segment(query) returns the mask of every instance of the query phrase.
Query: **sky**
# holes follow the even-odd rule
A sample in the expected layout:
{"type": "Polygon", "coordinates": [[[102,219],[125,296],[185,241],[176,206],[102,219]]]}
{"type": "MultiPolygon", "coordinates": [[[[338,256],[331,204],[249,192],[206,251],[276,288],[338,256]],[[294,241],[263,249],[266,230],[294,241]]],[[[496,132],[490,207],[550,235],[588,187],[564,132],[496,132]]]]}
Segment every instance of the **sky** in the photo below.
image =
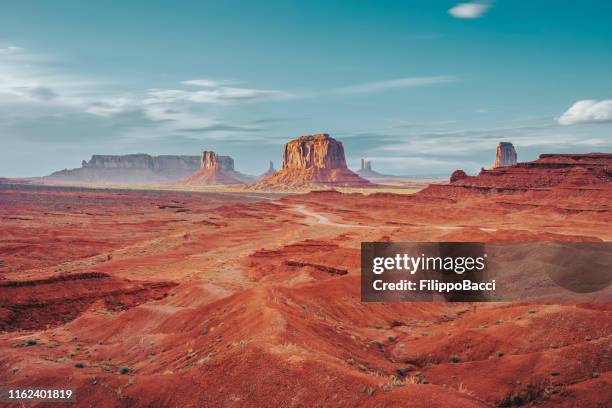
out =
{"type": "Polygon", "coordinates": [[[300,135],[324,132],[343,142],[349,167],[356,169],[362,157],[371,160],[373,168],[381,173],[411,176],[445,176],[460,168],[472,174],[492,164],[498,141],[513,142],[520,161],[535,160],[540,153],[612,151],[612,2],[582,0],[416,1],[272,1],[69,1],[4,0],[0,2],[0,177],[42,176],[61,169],[78,167],[93,154],[128,154],[132,153],[200,155],[203,149],[234,157],[238,171],[253,174],[264,173],[270,160],[280,166],[283,144],[300,135]]]}

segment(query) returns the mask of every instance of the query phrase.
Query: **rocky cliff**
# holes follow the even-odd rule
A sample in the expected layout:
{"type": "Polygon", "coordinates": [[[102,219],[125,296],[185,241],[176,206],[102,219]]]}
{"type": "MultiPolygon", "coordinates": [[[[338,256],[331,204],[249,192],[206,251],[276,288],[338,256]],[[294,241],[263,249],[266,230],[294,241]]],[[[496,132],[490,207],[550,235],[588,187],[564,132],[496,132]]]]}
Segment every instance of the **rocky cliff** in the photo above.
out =
{"type": "Polygon", "coordinates": [[[89,161],[83,160],[80,168],[62,170],[53,173],[43,179],[54,182],[93,183],[131,184],[150,183],[172,183],[190,174],[199,168],[200,162],[200,156],[185,156],[171,155],[151,156],[147,154],[131,154],[127,155],[93,155],[89,161]]]}
{"type": "Polygon", "coordinates": [[[517,156],[516,152],[512,143],[506,142],[500,142],[497,147],[496,152],[496,158],[492,168],[494,168],[511,166],[517,164],[517,156]]]}
{"type": "Polygon", "coordinates": [[[260,188],[286,189],[334,186],[357,187],[371,187],[375,185],[351,171],[347,167],[342,143],[332,138],[327,134],[317,134],[315,135],[305,135],[291,141],[284,146],[282,169],[276,173],[259,181],[256,186],[260,188]]]}
{"type": "Polygon", "coordinates": [[[214,151],[203,151],[200,162],[201,164],[199,169],[187,177],[179,181],[179,184],[192,185],[229,185],[242,184],[242,182],[231,174],[235,172],[234,167],[234,162],[232,158],[228,156],[218,156],[214,151]]]}
{"type": "Polygon", "coordinates": [[[604,153],[590,153],[588,154],[541,154],[537,160],[530,162],[519,163],[512,166],[500,167],[488,170],[484,169],[476,176],[467,176],[463,171],[457,171],[453,173],[450,184],[444,185],[431,185],[418,194],[446,197],[454,197],[475,194],[507,194],[527,192],[541,192],[553,190],[561,191],[565,194],[594,194],[612,189],[612,154],[604,153]]]}

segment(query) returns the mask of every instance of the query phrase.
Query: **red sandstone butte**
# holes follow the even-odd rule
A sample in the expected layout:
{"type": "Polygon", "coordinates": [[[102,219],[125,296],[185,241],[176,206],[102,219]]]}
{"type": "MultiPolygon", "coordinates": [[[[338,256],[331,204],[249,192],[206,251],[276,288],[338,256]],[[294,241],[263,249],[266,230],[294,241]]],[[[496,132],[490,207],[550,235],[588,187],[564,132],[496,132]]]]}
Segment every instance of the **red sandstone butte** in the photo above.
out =
{"type": "Polygon", "coordinates": [[[324,186],[355,187],[371,187],[375,185],[347,168],[343,147],[342,143],[332,138],[327,134],[316,134],[314,135],[305,135],[291,141],[285,145],[283,154],[282,169],[278,172],[258,182],[256,186],[260,188],[303,188],[324,186]]]}
{"type": "Polygon", "coordinates": [[[218,156],[214,151],[204,151],[201,160],[201,166],[199,170],[179,182],[180,184],[193,185],[223,185],[242,184],[242,182],[226,173],[226,169],[231,168],[233,171],[233,160],[228,156],[218,156]]]}
{"type": "Polygon", "coordinates": [[[496,158],[492,168],[494,168],[511,166],[517,164],[517,156],[516,152],[512,143],[506,142],[500,142],[497,147],[496,152],[496,158]]]}

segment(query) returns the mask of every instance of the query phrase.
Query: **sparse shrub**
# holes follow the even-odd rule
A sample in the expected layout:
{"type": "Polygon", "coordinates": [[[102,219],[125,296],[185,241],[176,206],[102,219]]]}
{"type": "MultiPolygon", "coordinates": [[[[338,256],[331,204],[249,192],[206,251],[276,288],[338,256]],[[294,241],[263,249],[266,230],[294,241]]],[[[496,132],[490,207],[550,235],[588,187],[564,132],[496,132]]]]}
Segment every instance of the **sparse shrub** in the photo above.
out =
{"type": "Polygon", "coordinates": [[[497,325],[500,325],[504,322],[502,320],[498,320],[494,323],[497,325]]]}
{"type": "Polygon", "coordinates": [[[460,357],[456,355],[451,355],[449,360],[450,360],[451,363],[459,363],[460,361],[460,357]]]}
{"type": "Polygon", "coordinates": [[[27,339],[25,343],[26,343],[27,346],[33,346],[38,344],[38,340],[36,339],[27,339]]]}
{"type": "Polygon", "coordinates": [[[349,365],[353,365],[355,364],[355,360],[351,357],[350,356],[347,360],[347,362],[349,365]]]}
{"type": "Polygon", "coordinates": [[[536,310],[534,309],[529,309],[528,312],[528,314],[532,314],[536,313],[536,310]]]}
{"type": "Polygon", "coordinates": [[[557,393],[558,392],[554,389],[552,388],[548,388],[544,390],[544,393],[547,395],[552,395],[557,393]]]}
{"type": "Polygon", "coordinates": [[[497,356],[501,358],[502,357],[504,356],[504,352],[499,351],[498,353],[497,351],[497,356]]]}
{"type": "Polygon", "coordinates": [[[129,368],[124,366],[119,369],[119,373],[123,375],[127,374],[131,371],[130,370],[129,368]]]}
{"type": "Polygon", "coordinates": [[[560,374],[560,372],[558,371],[552,371],[551,374],[551,376],[559,376],[560,374]]]}
{"type": "Polygon", "coordinates": [[[75,365],[76,368],[84,368],[84,363],[82,362],[77,362],[75,365]]]}

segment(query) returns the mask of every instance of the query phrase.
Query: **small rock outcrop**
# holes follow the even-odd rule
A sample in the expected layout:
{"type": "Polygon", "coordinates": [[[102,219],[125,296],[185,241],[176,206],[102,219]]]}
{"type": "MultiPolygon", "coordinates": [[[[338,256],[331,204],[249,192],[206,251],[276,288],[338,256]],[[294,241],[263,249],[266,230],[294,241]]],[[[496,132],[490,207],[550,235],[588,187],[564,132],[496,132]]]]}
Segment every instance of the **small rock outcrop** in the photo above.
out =
{"type": "Polygon", "coordinates": [[[272,160],[269,161],[269,166],[268,170],[259,176],[258,179],[259,180],[263,179],[272,175],[276,173],[278,171],[274,168],[274,164],[272,160]]]}
{"type": "Polygon", "coordinates": [[[203,151],[201,158],[201,168],[189,176],[179,181],[179,184],[192,185],[229,185],[242,184],[242,182],[230,174],[234,171],[234,162],[232,158],[228,156],[218,156],[214,151],[203,151]]]}
{"type": "Polygon", "coordinates": [[[467,178],[468,176],[466,172],[460,169],[458,169],[453,172],[450,177],[450,183],[467,178]]]}
{"type": "Polygon", "coordinates": [[[343,147],[342,143],[334,139],[327,134],[302,135],[291,141],[284,146],[282,169],[276,173],[259,181],[255,186],[259,188],[285,189],[296,188],[325,187],[341,186],[346,187],[371,187],[375,185],[347,168],[343,147]]]}
{"type": "Polygon", "coordinates": [[[496,158],[492,168],[506,167],[511,166],[517,164],[517,155],[514,147],[512,143],[506,142],[501,142],[497,145],[496,154],[496,158]]]}
{"type": "Polygon", "coordinates": [[[117,184],[164,183],[173,183],[197,170],[200,164],[200,156],[187,156],[169,155],[151,156],[147,154],[129,154],[127,155],[93,155],[89,161],[82,160],[80,168],[60,170],[45,177],[44,180],[55,182],[117,184]]]}

